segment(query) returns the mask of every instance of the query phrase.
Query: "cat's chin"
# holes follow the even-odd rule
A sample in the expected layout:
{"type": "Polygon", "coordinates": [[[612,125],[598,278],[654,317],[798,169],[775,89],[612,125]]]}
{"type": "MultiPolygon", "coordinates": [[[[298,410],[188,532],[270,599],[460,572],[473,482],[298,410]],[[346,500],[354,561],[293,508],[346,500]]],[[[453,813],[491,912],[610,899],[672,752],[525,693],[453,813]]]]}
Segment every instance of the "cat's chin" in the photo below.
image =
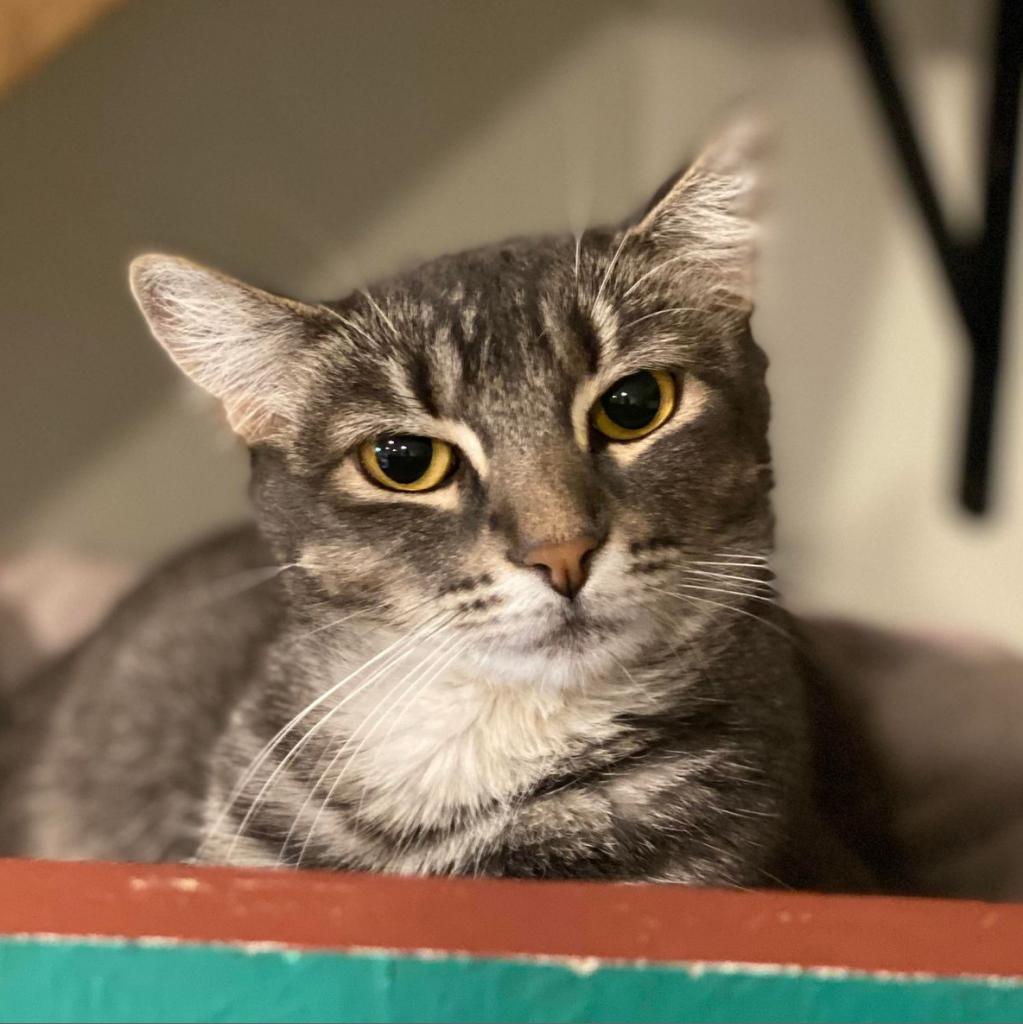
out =
{"type": "Polygon", "coordinates": [[[605,618],[573,612],[572,614],[554,617],[520,634],[507,636],[498,643],[485,644],[477,659],[489,681],[518,685],[535,685],[560,688],[582,685],[595,679],[623,674],[623,662],[631,662],[650,637],[639,621],[612,621],[605,618]]]}
{"type": "Polygon", "coordinates": [[[596,645],[590,652],[559,650],[550,652],[517,648],[495,649],[479,659],[486,682],[515,686],[529,686],[544,689],[565,689],[583,686],[594,679],[605,678],[616,669],[615,657],[596,645]]]}

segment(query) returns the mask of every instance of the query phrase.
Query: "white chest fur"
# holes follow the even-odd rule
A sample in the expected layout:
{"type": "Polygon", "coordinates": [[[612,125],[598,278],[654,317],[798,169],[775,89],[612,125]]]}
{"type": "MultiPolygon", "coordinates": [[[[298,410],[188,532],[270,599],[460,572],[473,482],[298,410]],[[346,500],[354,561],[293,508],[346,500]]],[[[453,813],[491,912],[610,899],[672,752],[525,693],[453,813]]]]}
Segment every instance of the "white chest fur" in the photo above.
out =
{"type": "Polygon", "coordinates": [[[612,700],[607,684],[596,679],[572,688],[488,681],[471,664],[452,662],[435,671],[386,673],[343,709],[340,730],[345,736],[339,777],[357,792],[363,814],[392,825],[427,827],[450,818],[451,812],[476,810],[496,802],[507,802],[549,775],[559,762],[589,745],[605,743],[621,729],[614,721],[621,704],[612,700]]]}

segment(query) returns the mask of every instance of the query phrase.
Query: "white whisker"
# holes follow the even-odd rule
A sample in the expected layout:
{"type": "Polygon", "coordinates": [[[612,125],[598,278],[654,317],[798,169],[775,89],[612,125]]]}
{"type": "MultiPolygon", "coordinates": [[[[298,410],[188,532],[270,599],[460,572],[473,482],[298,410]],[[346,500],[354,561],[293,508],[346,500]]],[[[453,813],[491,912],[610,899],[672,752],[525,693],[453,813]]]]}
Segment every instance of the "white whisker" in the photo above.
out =
{"type": "MultiPolygon", "coordinates": [[[[416,676],[432,658],[442,657],[452,643],[457,647],[453,655],[443,663],[438,671],[442,671],[469,642],[469,638],[459,638],[458,633],[442,641],[439,648],[431,652],[398,683],[395,689],[403,687],[406,681],[413,677],[408,687],[404,687],[398,698],[384,707],[382,701],[369,713],[337,752],[321,779],[326,776],[341,759],[363,726],[368,724],[376,711],[376,720],[344,764],[322,801],[311,823],[300,851],[295,866],[300,867],[324,811],[330,804],[349,767],[355,762],[365,745],[387,717],[387,711],[416,685],[422,677],[416,676]]],[[[311,789],[310,794],[316,791],[311,789]]]]}
{"type": "Polygon", "coordinates": [[[638,324],[654,317],[675,313],[690,312],[707,312],[703,307],[671,307],[654,311],[639,317],[625,324],[621,329],[623,331],[630,329],[638,324]]]}
{"type": "Polygon", "coordinates": [[[378,347],[378,341],[373,337],[359,324],[355,321],[344,316],[335,310],[326,306],[319,307],[321,308],[347,328],[358,333],[374,347],[378,347]]]}
{"type": "MultiPolygon", "coordinates": [[[[277,859],[277,866],[281,866],[286,851],[302,817],[317,791],[361,730],[383,706],[389,698],[400,690],[407,679],[420,668],[432,655],[431,651],[424,659],[415,666],[384,693],[373,707],[366,714],[319,774],[315,782],[309,785],[306,795],[294,817],[280,848],[277,859]]],[[[296,866],[300,866],[301,862],[317,823],[325,805],[321,805],[301,849],[296,866]]],[[[438,634],[439,629],[420,639],[429,640],[438,634]]],[[[315,773],[325,755],[321,755],[313,769],[315,773]]],[[[411,650],[403,653],[412,653],[411,650]]]]}
{"type": "MultiPolygon", "coordinates": [[[[444,660],[442,664],[428,675],[418,677],[414,684],[423,683],[406,700],[399,714],[395,717],[380,743],[382,749],[386,747],[389,740],[412,703],[427,689],[454,660],[462,654],[472,641],[471,637],[465,637],[463,642],[457,645],[448,658],[444,660]]],[[[411,690],[405,690],[402,696],[409,694],[411,690]]],[[[360,800],[360,812],[362,805],[362,800],[360,800]]]]}
{"type": "Polygon", "coordinates": [[[746,616],[778,633],[789,642],[793,642],[791,635],[777,624],[744,609],[738,608],[732,605],[714,601],[703,597],[699,597],[689,594],[681,594],[648,585],[649,589],[673,598],[699,604],[704,604],[714,607],[746,616]]]}
{"type": "Polygon", "coordinates": [[[609,652],[609,656],[614,663],[620,668],[623,673],[637,690],[639,689],[639,685],[634,677],[625,664],[609,652]]]}
{"type": "MultiPolygon", "coordinates": [[[[407,648],[390,657],[365,680],[313,724],[288,751],[279,763],[275,766],[257,794],[236,831],[227,855],[228,863],[235,845],[244,832],[257,808],[271,791],[273,786],[313,736],[346,704],[382,676],[389,668],[398,663],[409,653],[411,649],[407,648]]],[[[418,638],[414,635],[405,641],[414,642],[418,638]]]]}
{"type": "Polygon", "coordinates": [[[333,620],[317,627],[289,640],[287,646],[292,647],[296,644],[306,640],[310,637],[328,630],[339,627],[341,625],[362,614],[367,614],[368,609],[359,609],[349,614],[333,620]]]}
{"type": "Polygon", "coordinates": [[[747,576],[723,573],[711,572],[701,570],[685,569],[686,574],[711,579],[723,581],[740,581],[761,589],[765,589],[774,592],[774,587],[770,583],[753,577],[747,576]]]}
{"type": "Polygon", "coordinates": [[[310,702],[285,725],[275,735],[260,751],[243,774],[208,833],[213,834],[222,827],[231,809],[247,788],[272,752],[306,716],[322,705],[343,687],[371,665],[383,658],[388,657],[393,650],[409,642],[410,637],[406,635],[393,642],[310,702]]]}
{"type": "Polygon", "coordinates": [[[777,604],[776,599],[736,589],[718,588],[706,586],[689,582],[679,581],[681,586],[691,590],[701,590],[709,592],[746,598],[765,602],[773,604],[777,604]]]}
{"type": "Polygon", "coordinates": [[[284,565],[253,568],[214,580],[206,588],[200,601],[200,606],[233,597],[259,586],[275,578],[285,570],[298,568],[297,562],[284,565]]]}
{"type": "Polygon", "coordinates": [[[372,306],[378,316],[388,327],[396,340],[400,337],[398,332],[394,324],[367,289],[359,288],[360,292],[372,306]]]}
{"type": "Polygon", "coordinates": [[[622,300],[627,299],[646,279],[668,266],[681,260],[691,258],[690,253],[684,253],[672,257],[662,262],[639,276],[627,290],[623,293],[622,300]]]}
{"type": "Polygon", "coordinates": [[[623,235],[604,274],[592,305],[596,307],[602,298],[605,288],[614,270],[620,255],[625,245],[631,236],[627,230],[623,235]]]}
{"type": "Polygon", "coordinates": [[[770,566],[765,562],[714,561],[706,560],[694,560],[686,564],[692,565],[727,568],[748,568],[760,571],[770,572],[770,566]]]}

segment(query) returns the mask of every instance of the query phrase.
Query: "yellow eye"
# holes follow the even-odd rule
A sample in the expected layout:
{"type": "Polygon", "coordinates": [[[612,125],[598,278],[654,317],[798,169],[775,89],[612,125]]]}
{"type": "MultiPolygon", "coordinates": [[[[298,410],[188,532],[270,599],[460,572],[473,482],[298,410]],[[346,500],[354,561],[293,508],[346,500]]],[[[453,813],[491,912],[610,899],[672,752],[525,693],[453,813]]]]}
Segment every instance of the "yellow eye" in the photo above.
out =
{"type": "Polygon", "coordinates": [[[665,422],[674,410],[676,398],[676,382],[670,373],[660,370],[644,370],[621,378],[605,392],[591,410],[591,421],[595,429],[610,439],[622,442],[636,440],[651,433],[665,422]]]}
{"type": "Polygon", "coordinates": [[[439,486],[450,474],[454,467],[454,454],[450,445],[438,439],[413,435],[388,435],[378,437],[361,445],[358,452],[362,467],[372,480],[388,489],[406,492],[424,492],[439,486]]]}

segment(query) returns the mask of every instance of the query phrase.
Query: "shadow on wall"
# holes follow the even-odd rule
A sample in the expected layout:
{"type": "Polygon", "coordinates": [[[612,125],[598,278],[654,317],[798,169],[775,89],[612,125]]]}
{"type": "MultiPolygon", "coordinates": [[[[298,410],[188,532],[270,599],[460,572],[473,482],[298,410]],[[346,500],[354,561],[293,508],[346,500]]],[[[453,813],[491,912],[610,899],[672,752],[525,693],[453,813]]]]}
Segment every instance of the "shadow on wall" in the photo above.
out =
{"type": "Polygon", "coordinates": [[[330,0],[294,5],[272,0],[180,0],[173,4],[131,3],[0,107],[0,224],[0,333],[4,348],[0,390],[0,459],[8,485],[0,489],[0,523],[8,523],[57,486],[74,465],[161,400],[175,378],[154,346],[141,343],[144,330],[127,294],[125,264],[133,254],[150,246],[177,249],[289,290],[320,263],[325,246],[337,247],[467,133],[478,131],[490,112],[617,6],[609,0],[549,4],[539,0],[502,4],[338,3],[330,0]]]}

